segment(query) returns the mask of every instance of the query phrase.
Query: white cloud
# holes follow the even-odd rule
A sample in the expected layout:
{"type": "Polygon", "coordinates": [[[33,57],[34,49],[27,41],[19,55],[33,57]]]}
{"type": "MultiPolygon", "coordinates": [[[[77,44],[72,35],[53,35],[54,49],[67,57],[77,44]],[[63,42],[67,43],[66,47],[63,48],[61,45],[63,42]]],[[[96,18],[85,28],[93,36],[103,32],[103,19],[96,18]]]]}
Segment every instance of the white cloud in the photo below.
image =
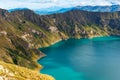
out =
{"type": "Polygon", "coordinates": [[[24,8],[37,9],[45,8],[54,7],[67,7],[76,6],[80,6],[93,5],[91,6],[98,5],[109,5],[116,4],[120,4],[120,0],[0,0],[0,7],[4,9],[20,8],[24,8]]]}

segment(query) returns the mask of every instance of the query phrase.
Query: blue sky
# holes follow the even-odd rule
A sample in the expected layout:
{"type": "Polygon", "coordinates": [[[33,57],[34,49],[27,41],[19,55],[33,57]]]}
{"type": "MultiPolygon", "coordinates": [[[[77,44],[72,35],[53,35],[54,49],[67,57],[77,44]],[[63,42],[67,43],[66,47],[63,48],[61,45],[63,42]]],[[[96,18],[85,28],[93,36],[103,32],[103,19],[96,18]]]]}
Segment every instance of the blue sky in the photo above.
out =
{"type": "Polygon", "coordinates": [[[101,6],[105,5],[120,4],[120,0],[0,0],[0,8],[6,9],[21,8],[37,9],[45,8],[56,7],[66,7],[81,6],[85,6],[89,5],[93,6],[98,5],[103,5],[101,6]]]}

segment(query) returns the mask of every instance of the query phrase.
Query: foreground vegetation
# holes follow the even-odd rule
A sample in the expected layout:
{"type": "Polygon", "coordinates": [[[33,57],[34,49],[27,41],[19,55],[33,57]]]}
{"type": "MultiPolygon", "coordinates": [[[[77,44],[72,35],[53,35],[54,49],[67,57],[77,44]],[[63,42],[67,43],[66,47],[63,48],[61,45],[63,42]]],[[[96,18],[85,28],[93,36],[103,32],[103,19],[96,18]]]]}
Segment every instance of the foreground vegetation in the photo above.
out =
{"type": "Polygon", "coordinates": [[[0,61],[0,80],[53,80],[55,79],[50,76],[43,74],[41,74],[35,71],[33,71],[29,69],[22,67],[16,66],[12,64],[10,64],[3,62],[0,61]]]}

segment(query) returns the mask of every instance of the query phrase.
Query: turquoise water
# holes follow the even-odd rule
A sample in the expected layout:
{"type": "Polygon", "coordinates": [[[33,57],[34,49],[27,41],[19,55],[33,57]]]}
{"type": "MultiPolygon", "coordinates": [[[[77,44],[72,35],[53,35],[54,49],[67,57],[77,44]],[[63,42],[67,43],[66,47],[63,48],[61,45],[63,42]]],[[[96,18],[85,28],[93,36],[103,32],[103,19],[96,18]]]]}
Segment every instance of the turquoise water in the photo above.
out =
{"type": "Polygon", "coordinates": [[[47,57],[45,57],[39,60],[39,63],[43,65],[44,67],[41,72],[47,74],[51,75],[57,79],[55,80],[120,80],[120,37],[110,36],[112,37],[105,37],[89,39],[78,39],[80,40],[75,39],[71,39],[64,41],[59,42],[49,47],[40,49],[42,51],[47,54],[47,57]]]}

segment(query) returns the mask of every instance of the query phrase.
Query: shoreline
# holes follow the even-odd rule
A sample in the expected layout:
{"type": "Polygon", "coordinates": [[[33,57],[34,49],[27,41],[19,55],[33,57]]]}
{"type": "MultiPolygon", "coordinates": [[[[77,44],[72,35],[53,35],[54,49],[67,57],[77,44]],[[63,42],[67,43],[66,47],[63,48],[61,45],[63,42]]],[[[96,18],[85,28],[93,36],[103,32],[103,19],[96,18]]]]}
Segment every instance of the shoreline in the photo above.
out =
{"type": "MultiPolygon", "coordinates": [[[[105,36],[96,36],[85,38],[69,38],[57,40],[49,45],[49,46],[38,48],[38,50],[44,54],[44,55],[40,57],[37,59],[37,63],[40,64],[38,61],[43,58],[48,56],[40,50],[40,49],[49,47],[55,44],[60,42],[61,41],[72,39],[78,39],[76,40],[85,39],[91,39],[96,38],[109,37],[111,35],[107,35],[105,36]]],[[[42,66],[42,65],[41,64],[41,66],[42,66]]]]}
{"type": "MultiPolygon", "coordinates": [[[[86,38],[73,38],[61,39],[54,42],[50,45],[46,47],[42,47],[42,48],[46,48],[58,43],[61,41],[72,39],[78,39],[76,40],[85,39],[89,39],[100,38],[113,36],[118,37],[120,37],[120,36],[116,35],[107,35],[103,36],[94,36],[86,38]]],[[[37,63],[40,65],[39,61],[41,61],[39,60],[43,58],[48,56],[40,50],[40,48],[37,49],[41,51],[39,52],[41,52],[45,55],[37,59],[37,63]]],[[[40,72],[40,70],[41,70],[45,67],[42,65],[41,64],[42,68],[38,71],[40,72]]]]}

